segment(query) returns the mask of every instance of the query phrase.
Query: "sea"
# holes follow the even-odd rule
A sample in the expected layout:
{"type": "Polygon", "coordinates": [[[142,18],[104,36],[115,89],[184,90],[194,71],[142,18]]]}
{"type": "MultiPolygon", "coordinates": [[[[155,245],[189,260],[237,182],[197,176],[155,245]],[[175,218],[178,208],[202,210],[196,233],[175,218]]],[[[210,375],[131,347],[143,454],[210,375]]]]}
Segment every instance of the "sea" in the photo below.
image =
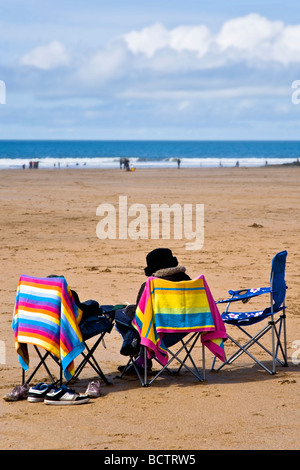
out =
{"type": "Polygon", "coordinates": [[[196,168],[231,167],[235,166],[246,167],[258,167],[266,165],[278,165],[297,161],[300,157],[300,141],[151,141],[129,140],[120,141],[100,140],[1,140],[0,145],[0,170],[30,168],[35,162],[35,167],[43,169],[68,168],[107,169],[120,168],[120,160],[128,159],[131,168],[178,168],[178,164],[183,168],[196,168]]]}

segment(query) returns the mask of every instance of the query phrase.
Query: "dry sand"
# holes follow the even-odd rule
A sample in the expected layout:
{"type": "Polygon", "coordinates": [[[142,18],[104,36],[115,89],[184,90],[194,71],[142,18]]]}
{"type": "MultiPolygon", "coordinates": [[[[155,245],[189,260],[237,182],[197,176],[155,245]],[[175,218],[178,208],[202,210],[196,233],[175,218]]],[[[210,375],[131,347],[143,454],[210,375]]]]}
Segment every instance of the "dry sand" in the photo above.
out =
{"type": "MultiPolygon", "coordinates": [[[[113,383],[109,387],[102,383],[102,396],[85,405],[72,407],[51,407],[42,403],[30,404],[26,400],[10,403],[0,400],[0,449],[198,450],[203,449],[299,449],[300,418],[299,399],[300,367],[292,357],[298,357],[292,343],[300,340],[299,278],[300,268],[300,196],[299,191],[300,169],[289,167],[268,167],[252,169],[240,168],[152,170],[139,170],[134,172],[89,170],[47,170],[1,171],[0,178],[1,217],[1,296],[0,339],[5,346],[6,356],[0,365],[0,388],[3,396],[21,381],[21,372],[14,346],[11,323],[17,284],[21,273],[42,277],[54,273],[65,275],[70,287],[78,292],[82,301],[92,299],[104,304],[134,302],[140,285],[145,279],[143,272],[146,253],[155,247],[169,246],[192,278],[203,273],[216,300],[226,297],[228,289],[268,285],[271,261],[276,252],[286,249],[288,253],[286,279],[289,288],[287,295],[287,335],[289,368],[277,368],[278,374],[270,376],[243,356],[236,364],[216,373],[207,371],[207,382],[198,383],[186,373],[176,378],[167,376],[149,388],[142,388],[136,378],[116,379],[118,365],[125,363],[125,358],[119,354],[121,342],[115,329],[106,339],[106,349],[101,346],[97,355],[105,372],[113,383]],[[95,212],[100,203],[118,204],[120,194],[128,197],[128,204],[143,203],[150,211],[150,204],[205,204],[205,241],[201,251],[186,251],[185,240],[99,240],[96,235],[96,226],[100,219],[95,212]]],[[[81,380],[73,385],[76,390],[84,392],[89,380],[94,377],[92,369],[87,367],[81,380]]],[[[206,363],[210,366],[212,357],[207,351],[206,363]]],[[[230,353],[231,347],[228,341],[226,348],[230,353]]]]}

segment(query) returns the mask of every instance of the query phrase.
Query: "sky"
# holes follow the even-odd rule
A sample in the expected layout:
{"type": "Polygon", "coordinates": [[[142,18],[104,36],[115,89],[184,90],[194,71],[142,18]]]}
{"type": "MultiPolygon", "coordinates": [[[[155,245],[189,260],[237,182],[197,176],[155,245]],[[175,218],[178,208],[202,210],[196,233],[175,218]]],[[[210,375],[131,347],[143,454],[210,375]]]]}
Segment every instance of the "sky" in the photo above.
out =
{"type": "Polygon", "coordinates": [[[298,0],[238,0],[184,0],[111,0],[107,1],[97,0],[0,0],[0,139],[186,140],[298,140],[300,132],[300,104],[294,98],[300,79],[300,20],[298,0]]]}

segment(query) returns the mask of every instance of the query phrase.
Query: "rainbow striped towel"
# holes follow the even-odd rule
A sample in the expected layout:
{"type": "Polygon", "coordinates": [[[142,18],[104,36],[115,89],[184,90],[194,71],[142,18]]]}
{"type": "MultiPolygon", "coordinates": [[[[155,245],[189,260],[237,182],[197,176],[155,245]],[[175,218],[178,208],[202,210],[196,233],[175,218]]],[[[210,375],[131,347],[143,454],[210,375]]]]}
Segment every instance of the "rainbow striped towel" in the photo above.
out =
{"type": "Polygon", "coordinates": [[[78,325],[82,316],[82,311],[76,306],[71,292],[64,277],[54,278],[38,278],[22,275],[19,281],[17,292],[13,318],[13,327],[15,338],[15,346],[19,356],[19,360],[24,370],[27,370],[29,365],[29,357],[27,343],[42,347],[54,355],[60,360],[64,374],[67,380],[71,379],[74,374],[74,360],[85,348],[83,343],[80,329],[78,325]]]}
{"type": "Polygon", "coordinates": [[[141,336],[141,344],[147,347],[149,355],[154,355],[164,366],[168,360],[168,355],[162,340],[163,333],[179,333],[202,332],[201,341],[212,353],[224,362],[225,361],[224,342],[227,338],[225,327],[209,288],[203,275],[196,279],[189,281],[174,282],[152,277],[148,278],[134,317],[133,324],[141,336]]]}

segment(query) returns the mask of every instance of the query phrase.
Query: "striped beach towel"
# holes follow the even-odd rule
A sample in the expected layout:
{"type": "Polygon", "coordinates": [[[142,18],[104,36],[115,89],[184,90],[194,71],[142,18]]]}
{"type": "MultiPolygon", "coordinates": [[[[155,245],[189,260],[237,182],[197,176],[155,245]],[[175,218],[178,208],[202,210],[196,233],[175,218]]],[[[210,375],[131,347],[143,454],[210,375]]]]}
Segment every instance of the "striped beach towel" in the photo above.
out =
{"type": "Polygon", "coordinates": [[[189,281],[174,282],[152,277],[148,278],[134,317],[133,324],[141,336],[141,344],[147,347],[149,355],[154,355],[164,366],[168,360],[168,355],[162,339],[164,333],[180,333],[201,332],[201,341],[210,351],[222,361],[225,362],[224,342],[227,338],[225,327],[204,276],[202,275],[196,279],[189,281]]]}
{"type": "Polygon", "coordinates": [[[74,359],[85,349],[79,325],[82,316],[82,312],[75,303],[71,292],[64,277],[50,278],[39,278],[22,275],[19,280],[13,317],[13,326],[16,350],[19,355],[19,362],[26,371],[29,366],[29,357],[27,343],[32,344],[43,348],[51,353],[61,361],[61,365],[66,379],[71,379],[74,374],[74,359]]]}

